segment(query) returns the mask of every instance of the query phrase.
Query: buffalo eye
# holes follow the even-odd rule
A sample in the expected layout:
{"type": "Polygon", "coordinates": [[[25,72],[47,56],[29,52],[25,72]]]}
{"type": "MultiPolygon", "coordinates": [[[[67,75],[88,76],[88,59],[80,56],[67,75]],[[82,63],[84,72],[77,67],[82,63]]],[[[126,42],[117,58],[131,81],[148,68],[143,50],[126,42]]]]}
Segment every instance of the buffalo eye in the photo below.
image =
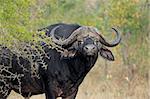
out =
{"type": "Polygon", "coordinates": [[[94,41],[94,44],[97,45],[98,45],[98,41],[94,41]]]}
{"type": "Polygon", "coordinates": [[[98,46],[100,49],[102,46],[102,45],[99,41],[95,41],[94,44],[98,46]]]}
{"type": "Polygon", "coordinates": [[[96,45],[100,45],[102,44],[98,41],[95,41],[94,44],[96,45]]]}

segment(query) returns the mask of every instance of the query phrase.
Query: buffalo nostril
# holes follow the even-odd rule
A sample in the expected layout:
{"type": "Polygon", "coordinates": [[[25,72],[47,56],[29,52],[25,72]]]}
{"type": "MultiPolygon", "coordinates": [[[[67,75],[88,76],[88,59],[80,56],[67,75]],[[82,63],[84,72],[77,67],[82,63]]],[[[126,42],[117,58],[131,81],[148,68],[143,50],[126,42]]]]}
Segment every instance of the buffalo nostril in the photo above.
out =
{"type": "Polygon", "coordinates": [[[92,50],[96,49],[95,45],[92,49],[94,49],[92,50]]]}
{"type": "Polygon", "coordinates": [[[88,47],[86,46],[83,48],[86,50],[88,50],[88,47]]]}

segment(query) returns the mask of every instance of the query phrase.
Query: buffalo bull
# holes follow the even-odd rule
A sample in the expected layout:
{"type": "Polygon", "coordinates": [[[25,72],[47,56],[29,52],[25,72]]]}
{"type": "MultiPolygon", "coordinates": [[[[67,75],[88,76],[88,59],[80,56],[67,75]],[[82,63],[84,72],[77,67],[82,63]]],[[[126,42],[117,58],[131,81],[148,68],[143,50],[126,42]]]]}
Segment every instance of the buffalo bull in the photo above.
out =
{"type": "Polygon", "coordinates": [[[58,97],[62,97],[62,99],[75,99],[78,89],[79,85],[80,85],[87,74],[94,65],[99,55],[108,60],[114,61],[114,57],[111,51],[106,48],[109,47],[113,47],[119,44],[121,39],[119,32],[114,28],[112,28],[116,34],[116,39],[111,42],[107,42],[103,36],[99,32],[96,28],[88,26],[82,26],[75,24],[68,24],[58,23],[60,24],[55,24],[40,30],[41,31],[45,31],[46,35],[60,48],[64,49],[65,52],[63,53],[54,48],[50,47],[47,43],[44,42],[40,43],[41,49],[36,46],[34,48],[26,44],[23,51],[19,55],[14,51],[6,47],[1,46],[0,51],[0,99],[6,99],[9,94],[10,94],[11,89],[18,93],[20,93],[23,97],[28,98],[33,95],[45,93],[46,99],[55,99],[58,97]],[[26,55],[22,53],[27,52],[26,55]],[[35,71],[33,73],[33,66],[35,71]],[[38,76],[33,76],[36,74],[38,76]]]}

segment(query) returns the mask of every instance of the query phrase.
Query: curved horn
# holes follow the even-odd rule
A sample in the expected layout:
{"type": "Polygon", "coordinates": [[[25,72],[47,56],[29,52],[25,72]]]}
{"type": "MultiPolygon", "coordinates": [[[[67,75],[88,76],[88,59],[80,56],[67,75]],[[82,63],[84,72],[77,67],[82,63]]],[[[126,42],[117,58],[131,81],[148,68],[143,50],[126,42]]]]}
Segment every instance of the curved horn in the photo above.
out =
{"type": "Polygon", "coordinates": [[[51,34],[50,32],[53,42],[55,42],[57,44],[63,46],[61,45],[66,45],[70,44],[75,41],[77,37],[80,32],[79,32],[81,28],[79,28],[72,33],[68,38],[64,40],[55,38],[55,33],[56,29],[57,29],[61,26],[57,26],[51,30],[51,34]]]}
{"type": "Polygon", "coordinates": [[[115,40],[110,43],[108,42],[100,35],[100,42],[106,46],[111,47],[113,47],[119,44],[121,40],[121,36],[119,32],[114,28],[112,28],[115,32],[117,36],[115,40]]]}

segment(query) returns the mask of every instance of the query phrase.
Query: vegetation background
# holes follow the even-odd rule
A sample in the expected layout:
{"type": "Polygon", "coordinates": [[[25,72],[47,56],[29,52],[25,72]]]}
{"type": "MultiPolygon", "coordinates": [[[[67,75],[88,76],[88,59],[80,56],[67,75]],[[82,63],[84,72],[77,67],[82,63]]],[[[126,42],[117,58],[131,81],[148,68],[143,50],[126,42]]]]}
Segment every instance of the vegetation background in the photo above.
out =
{"type": "MultiPolygon", "coordinates": [[[[33,41],[33,36],[38,29],[45,27],[51,24],[62,22],[67,23],[75,23],[83,25],[91,25],[97,27],[101,32],[105,36],[109,39],[113,39],[113,34],[109,33],[112,26],[113,27],[117,27],[120,31],[122,35],[122,41],[120,45],[112,50],[117,60],[113,62],[108,62],[100,57],[94,67],[85,79],[80,87],[77,99],[150,99],[150,53],[149,49],[150,41],[150,25],[149,21],[150,17],[150,1],[148,0],[0,0],[0,43],[12,47],[19,46],[20,42],[24,42],[33,41]]],[[[24,99],[21,96],[13,92],[8,99],[24,99]]],[[[44,95],[40,95],[38,96],[34,96],[30,99],[44,99],[44,95]]]]}

